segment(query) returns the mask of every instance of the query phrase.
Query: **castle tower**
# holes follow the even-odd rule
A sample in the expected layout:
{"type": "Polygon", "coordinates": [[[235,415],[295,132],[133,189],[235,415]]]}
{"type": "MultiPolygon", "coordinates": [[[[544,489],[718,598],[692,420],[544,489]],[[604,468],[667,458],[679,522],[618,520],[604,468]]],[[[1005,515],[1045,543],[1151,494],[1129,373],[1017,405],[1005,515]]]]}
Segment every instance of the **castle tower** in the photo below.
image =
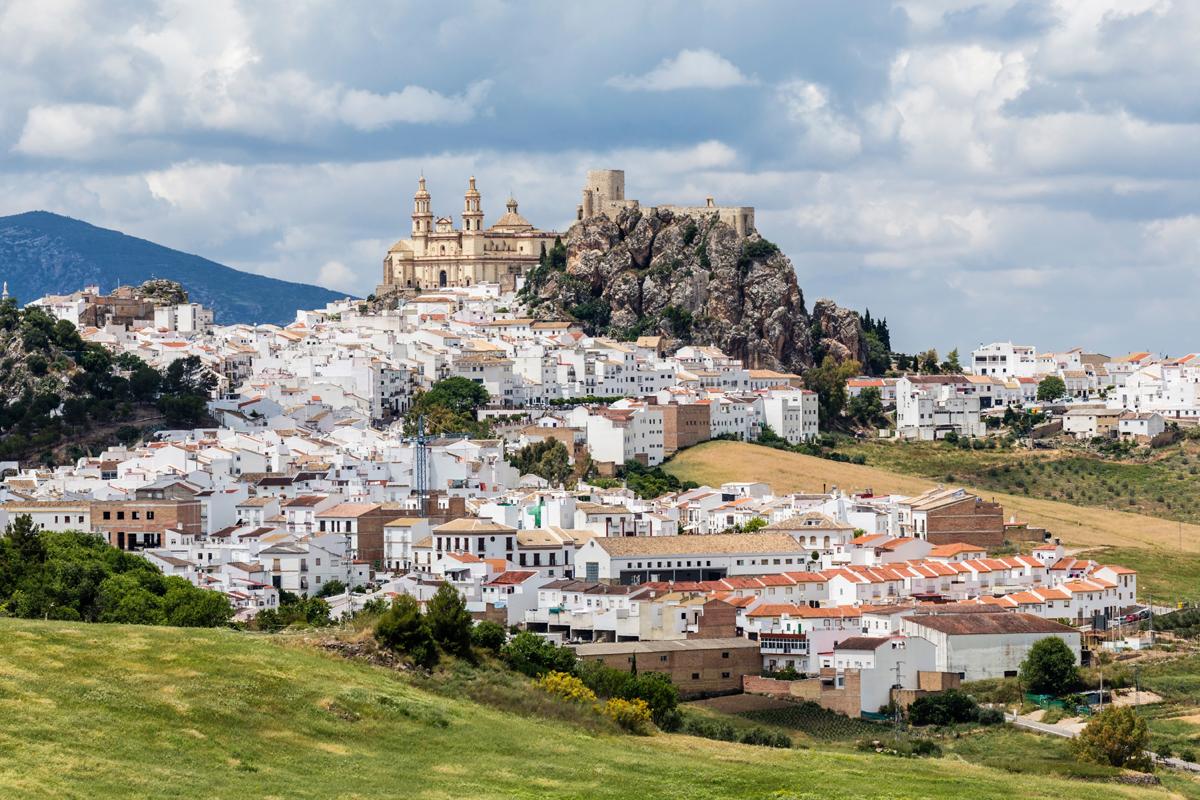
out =
{"type": "Polygon", "coordinates": [[[426,188],[426,179],[422,175],[419,179],[419,187],[414,196],[414,208],[412,216],[413,224],[413,238],[423,238],[433,231],[433,215],[431,211],[431,197],[426,188]]]}
{"type": "Polygon", "coordinates": [[[482,231],[483,215],[481,208],[481,194],[476,188],[476,179],[472,175],[469,179],[469,187],[464,196],[463,231],[469,233],[478,233],[482,231]]]}

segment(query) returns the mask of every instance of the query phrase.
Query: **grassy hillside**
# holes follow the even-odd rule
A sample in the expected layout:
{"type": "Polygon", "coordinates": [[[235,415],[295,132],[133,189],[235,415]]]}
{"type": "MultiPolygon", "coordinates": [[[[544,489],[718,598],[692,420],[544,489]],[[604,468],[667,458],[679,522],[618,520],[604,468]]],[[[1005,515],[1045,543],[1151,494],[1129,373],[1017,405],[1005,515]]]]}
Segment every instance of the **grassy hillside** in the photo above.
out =
{"type": "Polygon", "coordinates": [[[1120,459],[1103,458],[1079,445],[1068,443],[1061,449],[1049,451],[1007,450],[969,450],[931,442],[896,443],[876,441],[838,443],[837,451],[865,457],[868,465],[940,481],[962,481],[983,489],[1064,502],[1082,506],[1094,506],[1186,522],[1200,522],[1200,442],[1188,440],[1152,452],[1120,459]]]}
{"type": "MultiPolygon", "coordinates": [[[[740,442],[713,441],[685,450],[663,467],[682,479],[715,485],[728,481],[766,481],[777,491],[819,490],[823,487],[837,486],[847,491],[869,489],[879,493],[917,493],[943,482],[901,474],[876,467],[841,463],[740,442]]],[[[1007,514],[1016,514],[1020,520],[1045,527],[1068,543],[1085,546],[1141,547],[1179,550],[1181,538],[1183,552],[1200,554],[1200,525],[1183,524],[1132,513],[1087,507],[994,491],[979,487],[955,475],[956,483],[973,488],[984,497],[1002,503],[1007,514]]]]}
{"type": "MultiPolygon", "coordinates": [[[[5,798],[368,798],[399,797],[790,798],[1011,798],[1015,794],[1010,774],[949,759],[911,760],[829,750],[784,751],[665,735],[646,738],[591,732],[571,724],[517,716],[419,690],[402,675],[317,652],[295,637],[266,637],[228,631],[92,625],[2,619],[0,629],[0,795],[5,798]]],[[[1020,797],[1058,798],[1097,786],[1031,775],[1021,777],[1020,797]]],[[[1168,791],[1104,785],[1105,797],[1171,797],[1168,791]]]]}

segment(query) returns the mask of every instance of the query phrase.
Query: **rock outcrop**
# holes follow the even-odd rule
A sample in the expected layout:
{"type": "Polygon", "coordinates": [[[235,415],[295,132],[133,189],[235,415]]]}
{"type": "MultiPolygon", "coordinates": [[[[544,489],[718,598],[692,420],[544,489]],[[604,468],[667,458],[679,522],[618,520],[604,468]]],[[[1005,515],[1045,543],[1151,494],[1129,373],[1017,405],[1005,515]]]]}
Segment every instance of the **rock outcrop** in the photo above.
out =
{"type": "Polygon", "coordinates": [[[528,276],[524,297],[534,314],[543,318],[563,315],[581,320],[588,332],[629,340],[645,335],[663,335],[676,347],[691,344],[716,346],[754,368],[802,370],[826,352],[840,359],[862,357],[864,347],[860,317],[828,300],[820,300],[809,315],[791,262],[777,247],[754,232],[744,238],[714,215],[677,216],[667,209],[624,209],[615,221],[601,214],[578,222],[566,233],[564,259],[552,253],[528,276]]]}

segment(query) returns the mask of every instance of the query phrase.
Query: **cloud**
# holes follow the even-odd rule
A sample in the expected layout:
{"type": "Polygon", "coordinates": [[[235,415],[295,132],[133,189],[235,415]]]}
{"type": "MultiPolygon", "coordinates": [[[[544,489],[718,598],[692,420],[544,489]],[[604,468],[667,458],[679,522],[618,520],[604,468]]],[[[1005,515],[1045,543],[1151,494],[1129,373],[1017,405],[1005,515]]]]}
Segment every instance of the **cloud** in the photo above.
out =
{"type": "Polygon", "coordinates": [[[750,85],[756,82],[743,74],[736,65],[710,49],[683,49],[674,58],[666,58],[653,69],[641,76],[619,75],[608,79],[607,85],[626,91],[669,91],[683,89],[722,89],[750,85]]]}
{"type": "Polygon", "coordinates": [[[353,90],[345,92],[340,102],[339,113],[341,120],[359,130],[372,131],[398,123],[422,124],[439,123],[464,123],[475,117],[492,84],[489,79],[471,83],[463,94],[446,96],[419,86],[406,86],[401,91],[380,95],[369,91],[353,90]]]}
{"type": "Polygon", "coordinates": [[[1200,49],[1200,4],[1165,0],[873,0],[805,5],[804,25],[789,25],[797,11],[785,0],[705,6],[701,14],[680,0],[609,8],[545,2],[533,16],[517,4],[383,5],[361,14],[320,2],[216,0],[196,5],[175,0],[8,0],[0,12],[0,214],[47,207],[243,268],[366,294],[378,282],[381,252],[407,232],[416,175],[427,174],[437,214],[458,215],[467,175],[476,174],[490,220],[512,190],[533,223],[562,230],[571,224],[586,169],[625,168],[629,195],[647,203],[753,204],[759,229],[793,259],[804,291],[887,316],[899,348],[966,347],[988,338],[1022,338],[1051,349],[1079,344],[1116,352],[1136,336],[1137,346],[1176,352],[1191,348],[1178,327],[1200,303],[1193,273],[1200,261],[1200,49]],[[487,30],[488,47],[462,48],[464,32],[487,30]]]}
{"type": "Polygon", "coordinates": [[[322,265],[317,276],[317,282],[324,287],[336,290],[343,290],[348,286],[353,286],[356,282],[356,277],[353,271],[340,261],[330,260],[322,265]]]}
{"type": "Polygon", "coordinates": [[[861,152],[862,140],[855,123],[837,112],[831,105],[828,90],[817,84],[801,80],[790,80],[778,86],[775,93],[776,100],[789,120],[795,123],[800,132],[801,145],[807,153],[839,160],[852,158],[861,152]]]}

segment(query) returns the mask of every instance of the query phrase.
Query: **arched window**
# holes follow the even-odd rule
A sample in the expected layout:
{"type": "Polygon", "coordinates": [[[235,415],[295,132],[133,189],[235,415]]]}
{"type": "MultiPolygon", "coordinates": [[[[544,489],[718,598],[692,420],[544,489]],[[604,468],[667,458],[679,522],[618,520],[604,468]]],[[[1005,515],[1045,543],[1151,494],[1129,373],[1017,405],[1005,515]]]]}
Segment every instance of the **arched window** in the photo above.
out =
{"type": "Polygon", "coordinates": [[[439,274],[439,287],[446,287],[448,282],[448,278],[446,270],[441,270],[439,274]]]}

